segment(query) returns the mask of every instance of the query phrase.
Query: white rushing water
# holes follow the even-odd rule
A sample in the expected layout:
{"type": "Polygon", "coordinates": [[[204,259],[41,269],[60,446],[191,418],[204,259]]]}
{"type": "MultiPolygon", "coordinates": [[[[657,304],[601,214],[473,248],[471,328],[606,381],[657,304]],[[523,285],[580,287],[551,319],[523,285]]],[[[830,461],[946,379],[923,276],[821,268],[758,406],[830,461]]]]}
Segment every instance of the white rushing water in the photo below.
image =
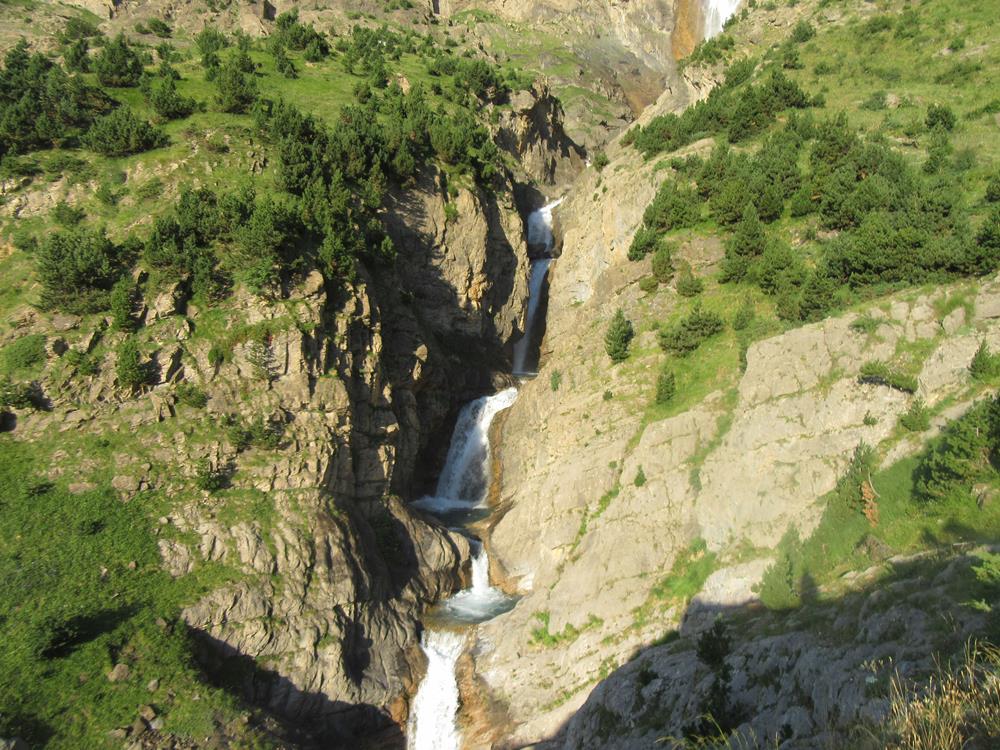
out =
{"type": "Polygon", "coordinates": [[[489,583],[489,560],[484,546],[479,544],[472,561],[472,586],[456,594],[443,603],[442,608],[453,620],[471,624],[483,622],[511,609],[516,601],[489,583]]]}
{"type": "Polygon", "coordinates": [[[521,338],[513,346],[513,374],[518,375],[534,374],[526,372],[526,364],[536,322],[536,318],[541,299],[541,293],[551,262],[551,258],[543,258],[532,261],[529,280],[529,297],[526,318],[525,331],[521,338]]]}
{"type": "Polygon", "coordinates": [[[439,513],[482,506],[485,502],[488,488],[490,455],[489,446],[489,430],[495,415],[514,404],[518,391],[512,387],[493,395],[474,400],[463,407],[456,422],[444,468],[439,478],[435,495],[417,500],[416,506],[433,513],[439,513]]]}
{"type": "Polygon", "coordinates": [[[464,648],[465,640],[462,634],[449,631],[425,631],[421,644],[428,661],[427,672],[421,683],[413,703],[408,728],[408,750],[458,750],[460,746],[460,737],[456,721],[459,704],[459,692],[455,672],[455,665],[464,648]]]}
{"type": "Polygon", "coordinates": [[[707,39],[715,36],[722,32],[725,23],[729,18],[733,16],[741,4],[742,0],[704,0],[705,26],[705,38],[707,39]]]}
{"type": "Polygon", "coordinates": [[[526,371],[526,366],[534,331],[537,324],[536,320],[542,297],[542,292],[551,260],[549,256],[554,245],[552,226],[552,211],[563,202],[561,198],[529,214],[527,221],[527,241],[529,245],[544,245],[544,257],[532,261],[529,278],[529,294],[524,333],[514,345],[513,352],[513,371],[515,375],[526,375],[533,374],[526,371]]]}

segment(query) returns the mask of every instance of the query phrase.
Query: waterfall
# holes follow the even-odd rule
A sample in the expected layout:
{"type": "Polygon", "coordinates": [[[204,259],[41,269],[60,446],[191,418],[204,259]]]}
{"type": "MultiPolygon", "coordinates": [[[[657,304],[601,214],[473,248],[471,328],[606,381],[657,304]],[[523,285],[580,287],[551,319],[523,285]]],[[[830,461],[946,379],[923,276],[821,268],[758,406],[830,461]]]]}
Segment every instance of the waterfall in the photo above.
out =
{"type": "Polygon", "coordinates": [[[473,624],[485,621],[511,609],[516,602],[498,589],[489,584],[489,560],[484,545],[479,543],[472,560],[472,586],[459,592],[443,603],[443,609],[452,619],[460,622],[473,624]]]}
{"type": "Polygon", "coordinates": [[[526,318],[525,332],[519,340],[514,344],[513,353],[513,374],[518,375],[526,375],[526,365],[537,313],[540,303],[542,290],[551,260],[550,258],[541,258],[532,262],[529,280],[529,297],[526,318]]]}
{"type": "Polygon", "coordinates": [[[459,704],[459,692],[455,672],[456,663],[464,648],[465,640],[462,634],[449,631],[425,631],[421,644],[428,661],[427,670],[414,699],[408,726],[407,750],[459,750],[460,738],[456,721],[459,704]]]}
{"type": "Polygon", "coordinates": [[[742,0],[704,0],[704,12],[705,16],[704,27],[704,38],[708,39],[717,35],[722,31],[726,21],[734,15],[742,0]]]}
{"type": "Polygon", "coordinates": [[[478,399],[467,404],[461,410],[454,429],[445,465],[439,478],[435,496],[422,498],[414,504],[431,512],[444,512],[480,506],[485,502],[488,486],[490,454],[489,449],[489,428],[496,415],[513,404],[517,395],[516,388],[509,388],[496,394],[478,399]]]}
{"type": "Polygon", "coordinates": [[[531,246],[542,246],[544,255],[532,261],[529,279],[529,293],[524,332],[513,348],[513,371],[515,375],[527,375],[527,361],[534,332],[537,324],[536,320],[542,297],[542,292],[551,261],[550,254],[554,245],[552,229],[552,212],[563,200],[559,199],[529,214],[527,221],[527,243],[531,246]]]}

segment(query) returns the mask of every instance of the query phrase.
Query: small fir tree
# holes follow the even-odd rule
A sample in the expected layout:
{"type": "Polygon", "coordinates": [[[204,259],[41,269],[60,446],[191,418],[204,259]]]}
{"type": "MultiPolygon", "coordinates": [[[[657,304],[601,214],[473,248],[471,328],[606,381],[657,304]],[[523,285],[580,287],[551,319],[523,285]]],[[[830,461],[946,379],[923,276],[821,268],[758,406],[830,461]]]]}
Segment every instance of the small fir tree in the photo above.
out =
{"type": "Polygon", "coordinates": [[[608,355],[615,364],[627,360],[630,342],[634,336],[634,330],[632,324],[625,316],[622,310],[618,309],[610,323],[605,336],[605,348],[608,355]]]}

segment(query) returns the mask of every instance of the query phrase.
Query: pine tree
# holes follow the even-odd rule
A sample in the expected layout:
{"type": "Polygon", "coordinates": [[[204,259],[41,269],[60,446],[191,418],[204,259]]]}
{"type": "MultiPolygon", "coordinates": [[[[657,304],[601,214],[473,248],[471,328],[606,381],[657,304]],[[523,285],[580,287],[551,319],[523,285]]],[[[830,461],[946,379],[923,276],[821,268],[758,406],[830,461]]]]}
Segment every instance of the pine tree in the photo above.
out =
{"type": "Polygon", "coordinates": [[[658,376],[655,401],[659,404],[666,404],[673,400],[676,393],[676,378],[674,372],[665,365],[658,376]]]}
{"type": "Polygon", "coordinates": [[[651,263],[651,267],[652,273],[658,283],[668,283],[672,278],[674,274],[674,270],[671,247],[663,245],[654,252],[651,263]]]}
{"type": "Polygon", "coordinates": [[[120,386],[129,391],[134,391],[147,382],[147,372],[141,361],[141,355],[137,344],[134,339],[130,337],[121,343],[117,350],[116,375],[120,386]]]}
{"type": "Polygon", "coordinates": [[[752,260],[764,252],[767,240],[765,229],[753,204],[747,203],[740,221],[736,226],[735,231],[727,243],[723,265],[723,281],[739,281],[744,278],[752,260]]]}
{"type": "Polygon", "coordinates": [[[985,340],[983,340],[974,355],[969,367],[970,374],[973,379],[979,381],[989,380],[997,375],[1000,370],[1000,358],[991,352],[985,340]]]}
{"type": "Polygon", "coordinates": [[[618,309],[610,323],[605,336],[605,348],[608,355],[615,364],[627,360],[629,346],[634,334],[632,323],[626,318],[622,310],[618,309]]]}

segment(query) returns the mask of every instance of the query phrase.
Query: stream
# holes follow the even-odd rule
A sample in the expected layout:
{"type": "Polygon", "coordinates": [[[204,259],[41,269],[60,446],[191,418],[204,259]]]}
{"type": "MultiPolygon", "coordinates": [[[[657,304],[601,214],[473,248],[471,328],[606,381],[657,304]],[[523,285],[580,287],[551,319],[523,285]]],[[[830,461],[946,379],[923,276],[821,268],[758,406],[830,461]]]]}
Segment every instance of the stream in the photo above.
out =
{"type": "MultiPolygon", "coordinates": [[[[459,750],[462,743],[458,720],[460,698],[455,668],[458,660],[466,648],[470,629],[513,608],[517,600],[492,586],[489,579],[489,561],[485,546],[471,533],[471,525],[489,517],[488,492],[492,477],[489,432],[493,419],[517,400],[517,389],[512,387],[467,403],[460,412],[452,436],[445,464],[439,477],[434,495],[418,499],[413,505],[434,515],[449,527],[470,536],[473,552],[471,585],[433,608],[426,619],[434,625],[424,630],[421,646],[428,660],[427,670],[414,699],[407,731],[407,750],[459,750]]],[[[524,333],[513,348],[513,372],[519,376],[533,376],[537,361],[538,318],[553,246],[552,211],[561,201],[556,201],[530,214],[527,220],[528,244],[544,247],[544,256],[531,261],[529,294],[524,333]]]]}

